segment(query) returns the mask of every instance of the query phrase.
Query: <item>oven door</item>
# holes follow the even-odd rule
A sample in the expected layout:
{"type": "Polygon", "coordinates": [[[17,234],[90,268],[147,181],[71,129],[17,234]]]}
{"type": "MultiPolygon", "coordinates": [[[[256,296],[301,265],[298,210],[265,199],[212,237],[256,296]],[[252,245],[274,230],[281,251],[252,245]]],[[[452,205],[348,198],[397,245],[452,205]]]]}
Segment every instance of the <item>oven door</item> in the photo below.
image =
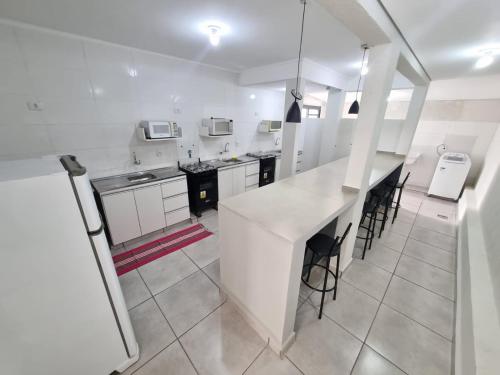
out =
{"type": "Polygon", "coordinates": [[[270,184],[274,182],[275,167],[276,159],[275,157],[271,157],[269,158],[265,158],[260,160],[259,186],[260,187],[270,184]]]}
{"type": "Polygon", "coordinates": [[[173,136],[172,131],[171,124],[167,122],[157,123],[153,123],[155,122],[149,124],[149,129],[150,137],[153,138],[169,138],[173,136]]]}

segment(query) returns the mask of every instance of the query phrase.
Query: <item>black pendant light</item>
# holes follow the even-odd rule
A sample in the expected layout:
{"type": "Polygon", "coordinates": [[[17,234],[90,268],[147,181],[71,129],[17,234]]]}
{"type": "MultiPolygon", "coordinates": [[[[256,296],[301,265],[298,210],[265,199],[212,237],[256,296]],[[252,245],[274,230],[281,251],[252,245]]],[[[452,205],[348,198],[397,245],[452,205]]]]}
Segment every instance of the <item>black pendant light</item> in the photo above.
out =
{"type": "Polygon", "coordinates": [[[350,107],[348,113],[351,114],[358,114],[359,112],[359,105],[358,98],[359,88],[362,76],[363,69],[364,67],[364,63],[366,51],[368,47],[365,43],[362,47],[363,49],[363,55],[361,67],[360,74],[358,82],[356,94],[356,98],[355,100],[350,107]]]}
{"type": "Polygon", "coordinates": [[[297,100],[302,100],[302,95],[299,91],[299,80],[300,72],[301,54],[303,37],[306,2],[306,0],[300,0],[303,5],[303,9],[301,31],[298,60],[297,71],[296,85],[295,89],[291,89],[291,95],[295,98],[287,113],[286,122],[293,123],[301,123],[301,113],[299,105],[297,100]]]}

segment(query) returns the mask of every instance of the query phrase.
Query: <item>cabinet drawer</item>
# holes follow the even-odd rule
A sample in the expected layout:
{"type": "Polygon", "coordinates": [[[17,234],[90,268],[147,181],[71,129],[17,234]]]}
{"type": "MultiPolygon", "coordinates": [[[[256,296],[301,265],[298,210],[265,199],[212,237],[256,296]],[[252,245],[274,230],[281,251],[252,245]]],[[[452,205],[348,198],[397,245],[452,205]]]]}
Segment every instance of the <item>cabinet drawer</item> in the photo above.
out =
{"type": "Polygon", "coordinates": [[[177,180],[170,182],[168,182],[161,184],[162,194],[163,198],[168,197],[175,195],[181,194],[187,192],[187,183],[185,178],[177,180]]]}
{"type": "Polygon", "coordinates": [[[257,163],[250,164],[246,166],[246,176],[254,175],[259,173],[260,166],[259,162],[255,162],[257,163]]]}
{"type": "Polygon", "coordinates": [[[256,185],[246,186],[246,190],[247,192],[251,190],[257,189],[259,187],[258,184],[254,184],[256,185]]]}
{"type": "Polygon", "coordinates": [[[189,207],[185,207],[175,211],[167,212],[165,215],[166,222],[167,226],[170,226],[188,219],[190,218],[190,214],[189,207]]]}
{"type": "Polygon", "coordinates": [[[259,174],[254,174],[256,175],[247,176],[246,179],[246,185],[247,187],[250,186],[257,184],[258,186],[259,180],[259,174]]]}
{"type": "Polygon", "coordinates": [[[188,194],[182,194],[180,195],[163,199],[164,212],[168,212],[177,210],[181,208],[187,207],[189,205],[188,198],[188,194]]]}

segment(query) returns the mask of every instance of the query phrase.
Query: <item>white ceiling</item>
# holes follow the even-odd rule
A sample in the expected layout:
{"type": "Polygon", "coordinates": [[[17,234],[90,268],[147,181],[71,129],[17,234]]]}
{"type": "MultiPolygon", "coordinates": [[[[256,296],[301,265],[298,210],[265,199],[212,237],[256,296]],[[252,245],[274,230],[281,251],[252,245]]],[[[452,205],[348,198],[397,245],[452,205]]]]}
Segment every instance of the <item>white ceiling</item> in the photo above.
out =
{"type": "Polygon", "coordinates": [[[500,45],[500,0],[381,0],[389,12],[433,80],[458,77],[500,73],[500,57],[498,55],[493,65],[481,70],[475,70],[474,65],[477,59],[478,50],[485,46],[492,45],[500,45]]]}
{"type": "MultiPolygon", "coordinates": [[[[1,17],[71,33],[211,64],[235,71],[296,58],[298,47],[302,6],[298,0],[139,0],[0,0],[0,13],[1,17]],[[229,26],[231,32],[222,38],[219,47],[213,48],[208,44],[207,36],[199,31],[199,25],[208,20],[217,20],[229,26]]],[[[359,62],[361,58],[360,41],[317,3],[311,1],[307,4],[304,47],[304,56],[346,75],[353,76],[357,74],[359,62]]]]}

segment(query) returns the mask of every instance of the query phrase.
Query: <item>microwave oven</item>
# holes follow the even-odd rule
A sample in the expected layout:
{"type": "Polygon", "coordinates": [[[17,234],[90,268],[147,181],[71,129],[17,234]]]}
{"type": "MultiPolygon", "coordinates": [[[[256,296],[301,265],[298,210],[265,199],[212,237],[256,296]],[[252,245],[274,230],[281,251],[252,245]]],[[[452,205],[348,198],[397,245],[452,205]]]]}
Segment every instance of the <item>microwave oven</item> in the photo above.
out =
{"type": "Polygon", "coordinates": [[[139,126],[144,129],[145,138],[150,139],[175,138],[181,137],[181,129],[176,122],[170,121],[142,121],[139,126]]]}
{"type": "Polygon", "coordinates": [[[224,118],[218,118],[210,117],[212,118],[203,119],[200,130],[200,136],[212,136],[233,135],[233,120],[224,118]]]}
{"type": "Polygon", "coordinates": [[[280,131],[282,126],[282,122],[280,121],[267,120],[263,120],[259,125],[259,132],[269,133],[272,132],[276,132],[280,131]]]}

